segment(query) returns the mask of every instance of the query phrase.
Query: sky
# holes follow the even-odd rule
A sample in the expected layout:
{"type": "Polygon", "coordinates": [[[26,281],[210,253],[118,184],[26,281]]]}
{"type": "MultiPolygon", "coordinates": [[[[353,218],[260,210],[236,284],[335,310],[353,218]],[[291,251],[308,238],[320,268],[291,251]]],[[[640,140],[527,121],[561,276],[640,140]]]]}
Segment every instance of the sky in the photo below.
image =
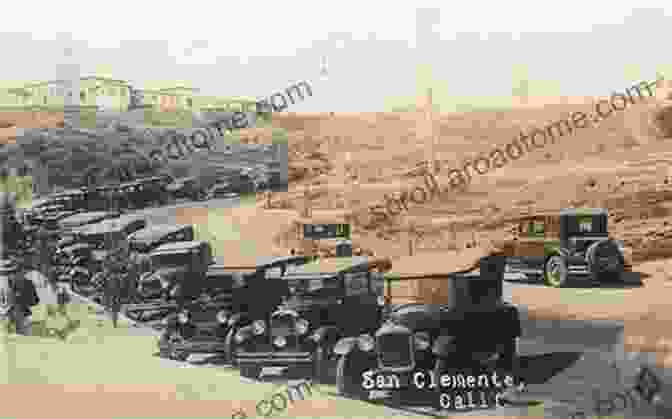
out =
{"type": "Polygon", "coordinates": [[[451,111],[457,103],[490,107],[510,99],[512,88],[523,78],[529,79],[531,96],[605,96],[630,86],[636,81],[656,79],[656,72],[672,75],[672,57],[665,50],[672,36],[672,3],[668,1],[639,1],[636,10],[618,2],[565,0],[557,3],[517,1],[498,2],[474,0],[456,3],[442,1],[390,2],[307,2],[301,1],[207,2],[193,0],[189,3],[141,1],[116,1],[108,6],[63,0],[36,7],[32,2],[14,2],[4,5],[0,44],[6,59],[2,67],[3,84],[25,81],[56,79],[64,63],[76,61],[82,74],[107,73],[141,87],[173,80],[183,81],[201,89],[201,94],[217,96],[246,96],[265,98],[305,79],[313,88],[313,96],[287,109],[298,112],[355,112],[382,111],[415,103],[418,92],[431,85],[440,108],[451,111]]]}

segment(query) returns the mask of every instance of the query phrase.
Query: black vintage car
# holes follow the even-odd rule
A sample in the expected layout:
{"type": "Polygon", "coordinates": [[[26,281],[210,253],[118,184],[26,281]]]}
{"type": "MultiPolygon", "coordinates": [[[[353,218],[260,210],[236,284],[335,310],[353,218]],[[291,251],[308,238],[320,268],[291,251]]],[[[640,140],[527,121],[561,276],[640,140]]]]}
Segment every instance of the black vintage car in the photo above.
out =
{"type": "Polygon", "coordinates": [[[89,211],[104,211],[117,210],[123,207],[121,196],[121,192],[118,184],[106,184],[87,188],[86,193],[86,199],[89,211]]]}
{"type": "Polygon", "coordinates": [[[162,245],[167,243],[185,241],[194,241],[194,230],[192,225],[172,224],[155,224],[144,228],[135,232],[128,237],[131,252],[148,253],[162,245]]]}
{"type": "Polygon", "coordinates": [[[137,179],[136,181],[140,188],[140,191],[136,205],[143,207],[148,206],[152,204],[157,205],[161,205],[165,204],[170,200],[166,188],[173,180],[169,175],[162,175],[160,176],[155,176],[137,179]]]}
{"type": "Polygon", "coordinates": [[[116,251],[119,243],[126,240],[129,235],[146,226],[146,221],[142,216],[132,215],[123,215],[117,218],[106,219],[76,231],[77,247],[82,247],[80,256],[71,261],[72,268],[63,275],[64,279],[72,282],[73,289],[80,292],[90,292],[93,285],[91,281],[94,275],[102,269],[102,265],[112,252],[116,251]],[[88,253],[83,249],[84,245],[89,248],[88,253]]]}
{"type": "Polygon", "coordinates": [[[259,318],[236,332],[234,357],[241,370],[241,375],[252,378],[284,371],[291,367],[308,367],[308,374],[322,380],[327,378],[330,364],[335,358],[334,347],[339,339],[364,333],[373,333],[380,323],[382,310],[382,280],[377,281],[373,271],[385,271],[391,269],[391,262],[387,259],[362,257],[360,256],[322,259],[293,269],[282,278],[288,289],[288,296],[280,306],[265,319],[259,318]]]}
{"type": "Polygon", "coordinates": [[[608,230],[608,214],[606,209],[578,208],[563,209],[559,214],[534,214],[521,219],[516,230],[517,236],[506,244],[510,255],[507,260],[507,272],[523,274],[527,276],[543,277],[545,284],[555,287],[560,287],[566,285],[571,276],[587,278],[600,282],[621,280],[625,271],[632,270],[631,250],[625,247],[623,243],[610,237],[608,230]]]}
{"type": "Polygon", "coordinates": [[[469,268],[463,263],[451,263],[450,255],[408,257],[395,262],[395,272],[386,276],[386,312],[384,320],[376,332],[347,337],[338,342],[334,350],[338,357],[336,383],[340,394],[362,399],[393,398],[406,390],[414,391],[411,382],[416,371],[432,371],[436,378],[450,371],[466,369],[492,368],[514,373],[517,362],[517,339],[522,335],[517,307],[502,301],[502,290],[505,256],[484,253],[478,249],[468,249],[461,254],[462,260],[477,260],[476,265],[469,268]],[[437,268],[447,266],[448,274],[437,268]]]}
{"type": "Polygon", "coordinates": [[[196,299],[205,290],[207,268],[214,263],[210,243],[203,241],[183,241],[164,244],[148,253],[151,260],[152,272],[142,277],[138,289],[138,298],[144,302],[125,306],[125,312],[129,318],[139,321],[149,320],[145,314],[152,313],[151,318],[161,318],[175,311],[189,300],[196,299]]]}
{"type": "Polygon", "coordinates": [[[207,353],[220,355],[224,359],[230,362],[233,334],[228,331],[236,329],[250,320],[252,306],[270,313],[276,306],[265,307],[264,293],[270,293],[272,287],[270,281],[281,278],[288,268],[307,263],[310,258],[305,256],[290,256],[292,257],[265,258],[253,266],[239,266],[211,265],[207,273],[206,290],[213,299],[206,304],[198,302],[188,307],[181,312],[169,316],[164,319],[165,328],[161,339],[158,343],[160,355],[174,359],[185,359],[190,353],[207,353]],[[251,281],[255,277],[263,278],[263,281],[251,281]]]}
{"type": "Polygon", "coordinates": [[[202,180],[197,176],[193,176],[191,177],[177,178],[170,184],[166,186],[166,190],[171,194],[174,199],[188,199],[196,201],[206,199],[206,187],[202,184],[202,180]]]}

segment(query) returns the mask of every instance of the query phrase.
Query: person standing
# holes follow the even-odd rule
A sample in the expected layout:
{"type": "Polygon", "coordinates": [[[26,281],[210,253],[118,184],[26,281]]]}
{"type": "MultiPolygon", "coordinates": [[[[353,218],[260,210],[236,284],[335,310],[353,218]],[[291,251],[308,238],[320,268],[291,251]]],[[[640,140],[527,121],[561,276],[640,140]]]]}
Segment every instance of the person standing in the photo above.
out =
{"type": "Polygon", "coordinates": [[[121,248],[117,246],[114,252],[109,255],[104,266],[104,274],[105,282],[104,286],[105,306],[112,319],[113,326],[117,329],[118,318],[121,307],[121,296],[123,288],[122,275],[122,266],[119,259],[121,248]]]}
{"type": "Polygon", "coordinates": [[[14,297],[13,317],[13,321],[16,327],[16,334],[29,334],[29,329],[27,323],[29,318],[32,314],[31,308],[38,304],[40,300],[34,285],[32,281],[26,278],[24,273],[19,268],[16,262],[4,255],[3,262],[4,262],[2,267],[5,273],[9,278],[14,297]]]}

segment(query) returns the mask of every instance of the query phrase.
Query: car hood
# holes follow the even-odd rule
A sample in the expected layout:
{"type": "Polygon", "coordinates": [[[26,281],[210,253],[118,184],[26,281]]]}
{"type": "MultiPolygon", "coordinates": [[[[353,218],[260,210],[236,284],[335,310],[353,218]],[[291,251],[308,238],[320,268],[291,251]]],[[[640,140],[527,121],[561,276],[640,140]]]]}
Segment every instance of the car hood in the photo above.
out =
{"type": "Polygon", "coordinates": [[[404,304],[406,305],[393,306],[392,311],[389,316],[393,323],[404,326],[413,331],[431,329],[435,328],[440,322],[442,314],[441,307],[437,305],[421,304],[404,304]]]}

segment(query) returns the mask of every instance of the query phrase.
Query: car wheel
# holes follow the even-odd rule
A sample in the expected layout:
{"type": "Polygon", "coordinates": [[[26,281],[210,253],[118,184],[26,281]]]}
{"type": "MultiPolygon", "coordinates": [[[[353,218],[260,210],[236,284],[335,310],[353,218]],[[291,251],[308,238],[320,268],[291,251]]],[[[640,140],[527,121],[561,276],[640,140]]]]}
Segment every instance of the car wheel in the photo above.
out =
{"type": "Polygon", "coordinates": [[[624,259],[622,253],[614,242],[609,240],[593,243],[588,249],[586,253],[586,261],[589,267],[593,279],[603,283],[616,282],[622,279],[622,273],[624,270],[624,259]]]}
{"type": "Polygon", "coordinates": [[[313,368],[313,374],[318,383],[326,383],[329,378],[329,364],[330,358],[331,348],[324,345],[318,345],[313,354],[314,361],[313,368]]]}
{"type": "Polygon", "coordinates": [[[339,357],[336,370],[336,385],[338,393],[341,395],[360,400],[368,400],[368,391],[363,388],[362,375],[366,371],[375,369],[376,365],[376,360],[374,356],[356,349],[339,357]]]}
{"type": "Polygon", "coordinates": [[[231,365],[236,366],[237,364],[235,356],[235,352],[237,348],[237,345],[235,341],[235,336],[237,332],[237,328],[232,327],[228,332],[225,338],[225,343],[224,341],[225,348],[224,355],[226,359],[231,365]]]}
{"type": "Polygon", "coordinates": [[[246,365],[240,367],[240,373],[241,377],[247,378],[249,379],[258,380],[261,372],[261,367],[259,367],[255,365],[246,365]]]}
{"type": "Polygon", "coordinates": [[[568,278],[568,270],[566,262],[564,258],[560,256],[551,256],[545,264],[544,275],[545,283],[550,286],[555,287],[561,287],[567,284],[568,278]]]}
{"type": "Polygon", "coordinates": [[[189,354],[187,353],[182,352],[173,350],[170,354],[170,359],[182,362],[186,361],[189,357],[189,354]]]}

